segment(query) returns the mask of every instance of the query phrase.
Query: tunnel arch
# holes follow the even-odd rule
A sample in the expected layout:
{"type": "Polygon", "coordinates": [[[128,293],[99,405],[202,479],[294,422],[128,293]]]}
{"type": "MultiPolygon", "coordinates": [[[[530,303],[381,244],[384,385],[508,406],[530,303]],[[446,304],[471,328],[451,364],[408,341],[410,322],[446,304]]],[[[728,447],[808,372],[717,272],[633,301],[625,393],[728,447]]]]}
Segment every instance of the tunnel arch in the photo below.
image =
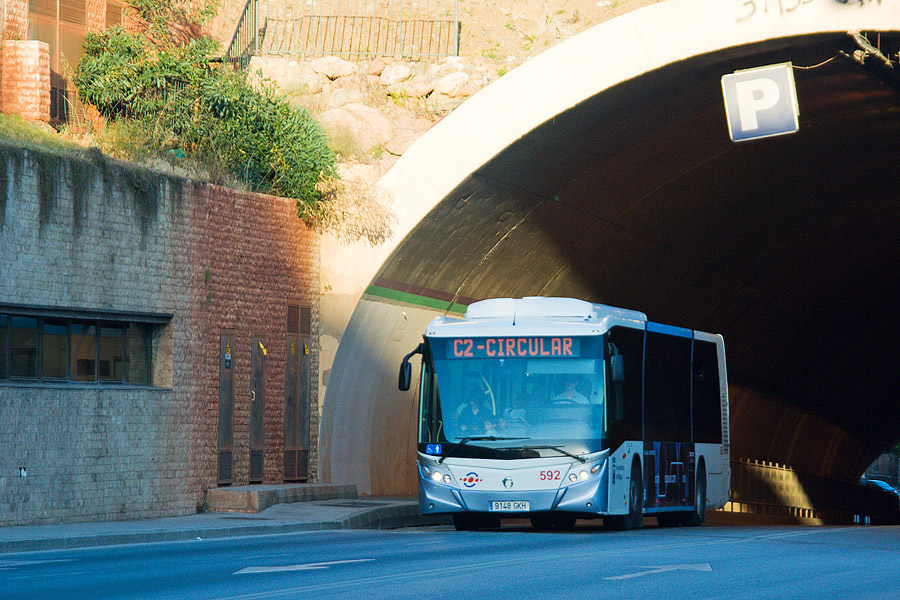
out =
{"type": "Polygon", "coordinates": [[[817,0],[769,10],[768,3],[668,0],[605,22],[543,53],[475,95],[418,140],[378,184],[393,196],[399,221],[393,241],[363,257],[355,248],[345,258],[361,270],[364,290],[342,334],[326,386],[320,431],[320,479],[356,483],[362,494],[414,494],[415,394],[396,391],[396,368],[434,315],[458,312],[471,300],[494,296],[566,295],[642,310],[656,320],[725,334],[733,399],[733,454],[788,463],[806,473],[850,480],[900,435],[900,417],[892,390],[900,383],[889,367],[897,361],[900,317],[881,300],[897,296],[900,216],[890,175],[900,155],[892,142],[900,138],[900,93],[891,73],[852,60],[859,43],[848,31],[872,32],[888,53],[897,53],[900,9],[896,4],[817,0]],[[718,78],[735,70],[792,60],[800,96],[801,132],[789,136],[734,145],[727,137],[718,78]]]}

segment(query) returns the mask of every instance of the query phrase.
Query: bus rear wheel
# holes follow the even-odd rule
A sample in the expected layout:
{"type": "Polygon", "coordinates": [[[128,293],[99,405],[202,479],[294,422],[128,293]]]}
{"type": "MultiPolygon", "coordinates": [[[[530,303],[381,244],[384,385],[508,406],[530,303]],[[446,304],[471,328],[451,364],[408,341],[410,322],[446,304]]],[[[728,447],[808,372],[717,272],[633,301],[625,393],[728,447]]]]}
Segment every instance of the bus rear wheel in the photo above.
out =
{"type": "Polygon", "coordinates": [[[692,511],[685,514],[681,524],[687,526],[697,526],[701,525],[705,522],[706,504],[706,480],[705,465],[701,462],[697,470],[694,494],[694,506],[692,511]]]}

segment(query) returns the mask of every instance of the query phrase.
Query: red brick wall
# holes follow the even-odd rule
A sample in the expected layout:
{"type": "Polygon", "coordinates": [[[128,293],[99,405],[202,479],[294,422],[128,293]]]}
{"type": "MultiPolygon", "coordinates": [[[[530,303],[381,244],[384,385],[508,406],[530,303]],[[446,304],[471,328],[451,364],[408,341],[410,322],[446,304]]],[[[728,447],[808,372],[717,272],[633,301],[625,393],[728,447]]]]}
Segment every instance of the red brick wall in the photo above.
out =
{"type": "Polygon", "coordinates": [[[0,51],[0,63],[2,67],[0,74],[0,109],[7,114],[17,114],[26,119],[50,121],[50,64],[49,47],[46,43],[33,40],[22,41],[5,40],[0,51]]]}
{"type": "MultiPolygon", "coordinates": [[[[175,375],[174,388],[183,392],[187,404],[198,409],[192,417],[197,449],[197,464],[205,465],[203,487],[216,486],[220,336],[225,331],[234,333],[234,484],[239,485],[249,482],[249,456],[251,336],[258,336],[267,349],[265,368],[265,436],[264,483],[283,482],[283,454],[287,305],[313,306],[314,322],[318,311],[318,256],[315,235],[297,218],[295,201],[205,185],[186,187],[184,233],[175,237],[179,246],[174,249],[176,286],[184,291],[176,308],[175,375]]],[[[317,381],[317,366],[314,362],[313,382],[317,381]]],[[[310,403],[314,409],[318,402],[313,398],[310,403]]]]}

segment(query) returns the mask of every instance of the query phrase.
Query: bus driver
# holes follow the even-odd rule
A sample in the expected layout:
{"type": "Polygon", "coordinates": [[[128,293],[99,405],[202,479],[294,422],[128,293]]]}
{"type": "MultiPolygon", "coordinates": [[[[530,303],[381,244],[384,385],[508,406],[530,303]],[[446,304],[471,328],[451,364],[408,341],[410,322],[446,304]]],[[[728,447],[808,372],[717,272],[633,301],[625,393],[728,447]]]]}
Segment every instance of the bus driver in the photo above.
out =
{"type": "Polygon", "coordinates": [[[577,390],[577,379],[573,376],[569,376],[564,381],[564,390],[554,397],[554,403],[560,403],[564,402],[569,403],[588,404],[588,399],[577,390]]]}

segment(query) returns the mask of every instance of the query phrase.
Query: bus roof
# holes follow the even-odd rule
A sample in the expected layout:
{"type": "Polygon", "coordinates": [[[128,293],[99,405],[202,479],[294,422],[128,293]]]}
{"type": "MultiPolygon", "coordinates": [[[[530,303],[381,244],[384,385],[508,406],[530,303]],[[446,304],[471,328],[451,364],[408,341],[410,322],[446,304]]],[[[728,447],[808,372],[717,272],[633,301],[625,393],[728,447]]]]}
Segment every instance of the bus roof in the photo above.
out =
{"type": "Polygon", "coordinates": [[[510,326],[534,334],[549,333],[558,333],[562,330],[575,334],[603,333],[614,325],[624,325],[639,328],[646,328],[647,318],[644,313],[570,298],[548,297],[527,297],[523,298],[498,298],[479,301],[469,305],[463,319],[438,317],[431,321],[425,335],[445,335],[449,336],[466,335],[500,335],[510,332],[510,326]]]}

